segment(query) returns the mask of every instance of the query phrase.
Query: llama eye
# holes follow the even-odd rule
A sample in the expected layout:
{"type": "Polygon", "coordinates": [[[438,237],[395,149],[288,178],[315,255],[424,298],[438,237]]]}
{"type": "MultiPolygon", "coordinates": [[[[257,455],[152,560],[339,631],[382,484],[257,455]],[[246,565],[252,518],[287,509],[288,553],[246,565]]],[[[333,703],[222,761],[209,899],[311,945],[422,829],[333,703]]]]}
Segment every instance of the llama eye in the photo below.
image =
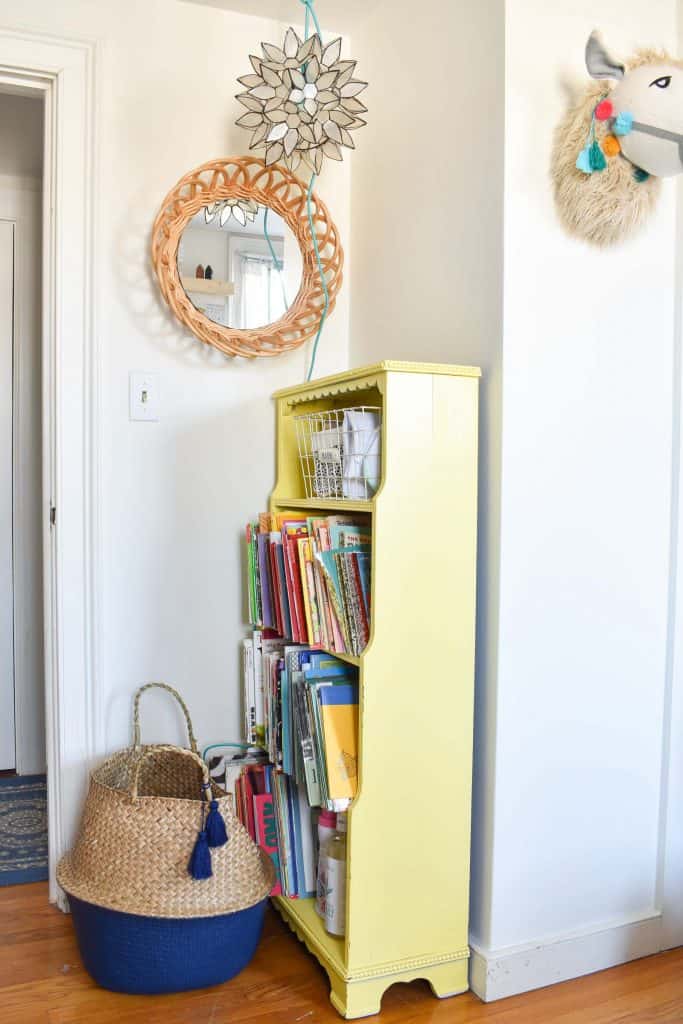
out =
{"type": "Polygon", "coordinates": [[[665,89],[669,87],[671,80],[672,76],[668,75],[669,76],[663,76],[657,79],[650,83],[650,87],[654,85],[661,89],[665,89]]]}

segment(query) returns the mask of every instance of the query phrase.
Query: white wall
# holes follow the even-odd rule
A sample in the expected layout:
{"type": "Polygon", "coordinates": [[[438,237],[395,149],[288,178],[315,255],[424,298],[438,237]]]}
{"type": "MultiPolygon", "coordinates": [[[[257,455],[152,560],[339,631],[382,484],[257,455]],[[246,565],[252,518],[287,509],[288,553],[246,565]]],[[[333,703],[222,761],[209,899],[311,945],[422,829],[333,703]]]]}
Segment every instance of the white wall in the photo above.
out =
{"type": "Polygon", "coordinates": [[[500,625],[497,690],[495,784],[488,793],[495,825],[490,860],[492,906],[489,921],[482,921],[482,940],[493,949],[541,941],[652,914],[656,901],[669,575],[675,219],[673,185],[668,185],[655,218],[640,238],[613,249],[597,252],[563,235],[554,213],[548,175],[552,131],[566,104],[565,81],[581,80],[583,47],[590,30],[598,24],[616,53],[652,43],[676,49],[676,6],[673,0],[649,7],[644,25],[642,5],[613,0],[565,5],[562,13],[539,0],[508,0],[506,26],[506,106],[504,370],[500,625]]]}
{"type": "MultiPolygon", "coordinates": [[[[667,948],[683,944],[683,820],[680,810],[683,805],[683,508],[681,501],[681,476],[683,468],[683,438],[681,430],[681,401],[683,394],[682,330],[683,320],[683,181],[677,180],[677,248],[674,274],[676,283],[675,306],[675,328],[676,340],[673,367],[674,414],[673,419],[671,573],[667,683],[664,699],[663,783],[661,797],[662,833],[657,898],[662,910],[662,945],[667,948]]],[[[683,53],[683,0],[678,0],[678,54],[683,53]]]]}
{"type": "Polygon", "coordinates": [[[351,362],[356,365],[387,358],[477,364],[485,371],[481,384],[477,672],[472,873],[472,917],[474,934],[478,937],[489,914],[492,817],[487,795],[493,782],[495,695],[487,680],[496,678],[501,432],[503,254],[503,191],[505,36],[503,0],[476,5],[460,0],[440,0],[420,10],[418,32],[413,3],[380,3],[351,36],[360,76],[368,76],[369,127],[359,133],[352,171],[353,266],[351,316],[351,362]]]}
{"type": "Polygon", "coordinates": [[[408,3],[387,5],[365,20],[353,43],[383,87],[368,91],[373,129],[356,155],[353,172],[352,362],[384,357],[470,361],[483,365],[482,479],[471,927],[474,989],[486,998],[497,998],[651,952],[667,943],[661,924],[663,849],[662,765],[666,762],[667,677],[674,349],[675,185],[667,183],[657,214],[641,237],[612,250],[596,252],[564,235],[554,213],[549,173],[552,132],[566,105],[568,83],[584,83],[583,51],[589,31],[599,25],[613,50],[627,54],[637,45],[667,46],[676,53],[676,0],[644,8],[631,0],[598,0],[548,4],[540,0],[507,0],[506,8],[441,1],[420,11],[419,31],[408,3]],[[413,53],[446,40],[449,59],[431,61],[423,79],[413,53]],[[504,224],[504,305],[501,312],[501,235],[504,224]]]}
{"type": "MultiPolygon", "coordinates": [[[[279,40],[284,28],[266,20],[168,0],[100,0],[95,4],[81,0],[26,0],[19,9],[9,0],[0,0],[0,22],[5,26],[100,41],[98,80],[97,280],[100,371],[101,534],[99,676],[96,696],[97,747],[104,752],[129,742],[131,693],[143,681],[160,678],[176,685],[188,699],[200,742],[240,737],[238,640],[244,624],[241,548],[243,522],[265,506],[274,473],[273,411],[268,397],[274,389],[303,380],[307,352],[303,350],[275,360],[231,361],[203,346],[176,324],[162,303],[150,269],[150,229],[162,198],[185,172],[212,158],[248,152],[249,134],[235,127],[237,78],[249,70],[248,57],[262,40],[279,40]],[[132,369],[157,373],[162,398],[159,424],[128,421],[128,376],[132,369]]],[[[321,342],[316,374],[347,367],[348,287],[342,290],[321,342]]],[[[327,169],[316,186],[337,221],[344,244],[349,236],[349,175],[347,163],[327,169]]],[[[152,694],[143,713],[143,738],[179,740],[178,717],[152,694]]]]}

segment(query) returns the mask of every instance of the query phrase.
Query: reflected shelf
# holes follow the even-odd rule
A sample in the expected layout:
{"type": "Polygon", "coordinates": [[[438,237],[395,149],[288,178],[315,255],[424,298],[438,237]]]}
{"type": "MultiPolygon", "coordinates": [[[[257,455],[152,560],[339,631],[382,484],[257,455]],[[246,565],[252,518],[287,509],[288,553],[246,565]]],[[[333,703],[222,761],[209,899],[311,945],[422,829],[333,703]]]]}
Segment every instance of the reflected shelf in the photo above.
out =
{"type": "Polygon", "coordinates": [[[182,285],[186,292],[191,292],[205,294],[229,296],[234,295],[235,289],[234,283],[226,281],[211,279],[188,277],[182,276],[181,281],[182,285]]]}

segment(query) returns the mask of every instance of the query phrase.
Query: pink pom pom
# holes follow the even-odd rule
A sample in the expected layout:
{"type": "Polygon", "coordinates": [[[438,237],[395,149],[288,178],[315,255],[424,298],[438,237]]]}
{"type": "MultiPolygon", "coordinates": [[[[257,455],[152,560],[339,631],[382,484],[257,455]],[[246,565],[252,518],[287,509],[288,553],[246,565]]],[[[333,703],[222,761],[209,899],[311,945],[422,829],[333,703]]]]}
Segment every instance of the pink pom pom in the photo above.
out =
{"type": "Polygon", "coordinates": [[[613,107],[612,102],[606,99],[600,102],[595,109],[595,118],[600,121],[605,121],[613,116],[613,107]]]}

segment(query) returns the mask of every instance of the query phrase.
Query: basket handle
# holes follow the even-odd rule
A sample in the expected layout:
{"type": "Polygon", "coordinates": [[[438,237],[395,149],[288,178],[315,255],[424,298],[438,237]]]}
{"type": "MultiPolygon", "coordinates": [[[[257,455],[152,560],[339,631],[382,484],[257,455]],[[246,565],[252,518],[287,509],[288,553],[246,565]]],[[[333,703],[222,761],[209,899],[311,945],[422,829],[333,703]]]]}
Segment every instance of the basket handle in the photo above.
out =
{"type": "Polygon", "coordinates": [[[133,718],[134,730],[134,747],[137,752],[141,746],[140,737],[139,707],[141,695],[147,690],[154,688],[159,688],[164,690],[171,694],[177,701],[184,715],[186,722],[190,747],[193,752],[198,755],[198,747],[194,734],[191,720],[188,708],[178,692],[173,688],[167,684],[159,682],[151,682],[140,687],[136,692],[134,698],[133,718]]]}
{"type": "Polygon", "coordinates": [[[200,767],[202,774],[202,793],[206,801],[210,802],[213,798],[211,789],[208,766],[197,752],[171,745],[154,745],[146,748],[136,762],[133,769],[130,791],[131,801],[136,801],[138,797],[139,775],[142,764],[148,757],[160,753],[171,753],[183,755],[191,759],[200,767]]]}

